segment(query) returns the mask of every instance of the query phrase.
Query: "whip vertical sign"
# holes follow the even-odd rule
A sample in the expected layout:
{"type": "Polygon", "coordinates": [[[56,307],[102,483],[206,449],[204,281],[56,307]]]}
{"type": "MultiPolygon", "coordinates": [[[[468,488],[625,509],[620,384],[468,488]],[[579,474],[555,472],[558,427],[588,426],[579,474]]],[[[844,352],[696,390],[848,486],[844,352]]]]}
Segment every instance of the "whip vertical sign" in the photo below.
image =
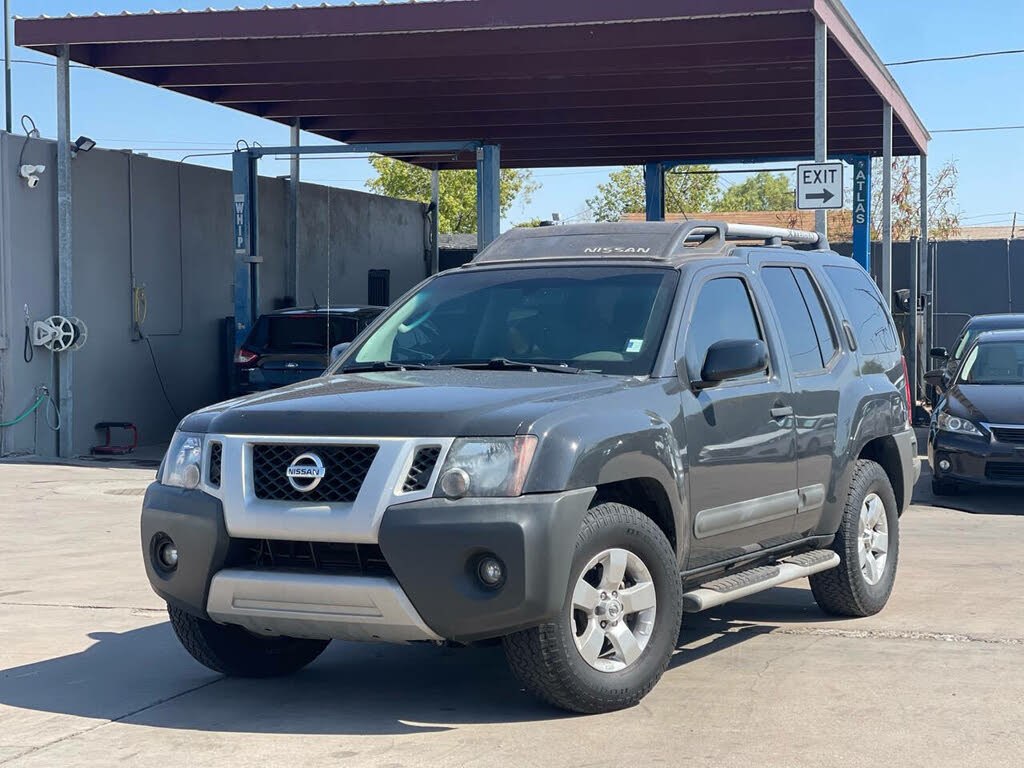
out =
{"type": "Polygon", "coordinates": [[[233,207],[234,209],[234,231],[235,253],[241,255],[248,255],[249,250],[248,245],[247,207],[245,194],[235,194],[233,207]]]}

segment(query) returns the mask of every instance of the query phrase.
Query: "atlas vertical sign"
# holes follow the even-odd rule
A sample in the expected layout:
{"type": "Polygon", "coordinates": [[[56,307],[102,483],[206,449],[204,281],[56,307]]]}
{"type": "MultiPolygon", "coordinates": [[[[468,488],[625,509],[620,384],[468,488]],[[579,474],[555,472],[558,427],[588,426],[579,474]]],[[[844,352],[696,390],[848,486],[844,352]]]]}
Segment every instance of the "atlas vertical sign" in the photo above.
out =
{"type": "Polygon", "coordinates": [[[870,157],[860,157],[854,162],[853,179],[853,225],[858,226],[865,226],[869,224],[870,176],[870,157]]]}
{"type": "Polygon", "coordinates": [[[853,161],[853,208],[852,212],[853,236],[853,258],[866,269],[870,269],[871,257],[871,233],[870,229],[871,215],[871,158],[867,156],[858,156],[853,161]]]}

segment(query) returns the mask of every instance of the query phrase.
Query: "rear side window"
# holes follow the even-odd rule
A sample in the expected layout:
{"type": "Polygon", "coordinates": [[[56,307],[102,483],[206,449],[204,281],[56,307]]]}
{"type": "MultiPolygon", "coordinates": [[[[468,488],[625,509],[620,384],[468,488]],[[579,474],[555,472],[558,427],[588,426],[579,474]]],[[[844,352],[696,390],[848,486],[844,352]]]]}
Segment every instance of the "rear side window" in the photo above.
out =
{"type": "Polygon", "coordinates": [[[823,362],[826,366],[838,350],[836,332],[824,300],[818,288],[804,268],[793,268],[793,272],[811,316],[823,362]]]}
{"type": "Polygon", "coordinates": [[[762,278],[781,324],[789,359],[794,373],[802,373],[822,369],[827,361],[823,357],[818,338],[810,313],[807,301],[803,294],[792,269],[788,267],[767,267],[762,270],[762,278]]]}
{"type": "MultiPolygon", "coordinates": [[[[701,371],[708,349],[715,343],[723,340],[764,339],[746,285],[742,279],[734,277],[712,279],[702,287],[693,312],[687,334],[686,357],[692,375],[697,376],[701,371]]],[[[744,378],[756,379],[764,377],[764,373],[756,373],[744,378]]]]}
{"type": "Polygon", "coordinates": [[[864,271],[858,268],[829,266],[824,268],[836,287],[846,309],[861,352],[867,355],[895,352],[898,348],[888,310],[876,286],[864,271]]]}

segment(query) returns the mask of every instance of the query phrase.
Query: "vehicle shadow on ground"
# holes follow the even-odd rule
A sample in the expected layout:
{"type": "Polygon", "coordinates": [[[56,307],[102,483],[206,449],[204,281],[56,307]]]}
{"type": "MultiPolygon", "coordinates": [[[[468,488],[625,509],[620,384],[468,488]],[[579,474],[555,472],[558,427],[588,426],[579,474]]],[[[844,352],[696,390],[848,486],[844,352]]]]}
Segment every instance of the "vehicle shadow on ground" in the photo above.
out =
{"type": "Polygon", "coordinates": [[[912,503],[916,504],[950,509],[976,515],[1024,515],[1024,488],[979,487],[962,490],[955,495],[938,497],[931,492],[932,473],[927,459],[922,458],[922,474],[914,489],[912,503]]]}
{"type": "MultiPolygon", "coordinates": [[[[523,691],[508,669],[501,647],[441,648],[429,645],[395,646],[336,642],[311,666],[288,678],[257,680],[223,678],[198,665],[179,647],[168,622],[119,633],[99,632],[88,635],[94,642],[84,651],[0,671],[0,703],[9,707],[164,728],[205,731],[298,734],[396,735],[450,730],[467,725],[555,720],[572,716],[543,704],[523,691]]],[[[709,656],[770,631],[772,627],[747,623],[753,616],[736,619],[719,609],[713,616],[687,617],[669,670],[699,662],[709,656]]],[[[744,610],[732,609],[738,617],[744,610]]]]}

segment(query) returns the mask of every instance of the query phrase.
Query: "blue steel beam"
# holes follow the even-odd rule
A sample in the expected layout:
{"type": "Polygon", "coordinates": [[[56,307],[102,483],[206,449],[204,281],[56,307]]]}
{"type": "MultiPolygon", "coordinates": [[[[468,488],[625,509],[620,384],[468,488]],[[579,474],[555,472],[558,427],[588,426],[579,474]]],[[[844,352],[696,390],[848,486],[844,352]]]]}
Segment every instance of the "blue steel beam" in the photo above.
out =
{"type": "Polygon", "coordinates": [[[235,350],[242,346],[255,321],[258,308],[258,234],[257,213],[258,209],[256,159],[247,149],[233,152],[233,176],[234,292],[235,350]]]}
{"type": "Polygon", "coordinates": [[[665,199],[665,171],[671,164],[660,162],[649,162],[644,165],[645,199],[646,221],[664,221],[666,212],[665,199]]]}
{"type": "Polygon", "coordinates": [[[871,158],[867,156],[861,156],[853,159],[853,258],[866,270],[871,271],[871,233],[870,229],[871,215],[871,158]]]}
{"type": "Polygon", "coordinates": [[[500,235],[500,149],[497,145],[485,144],[477,150],[477,202],[478,224],[478,250],[482,250],[500,235]]]}
{"type": "Polygon", "coordinates": [[[473,152],[483,145],[478,141],[435,141],[429,142],[372,143],[336,145],[300,145],[269,147],[256,146],[241,150],[256,159],[271,155],[343,154],[367,154],[416,155],[435,153],[454,153],[473,152]]]}

